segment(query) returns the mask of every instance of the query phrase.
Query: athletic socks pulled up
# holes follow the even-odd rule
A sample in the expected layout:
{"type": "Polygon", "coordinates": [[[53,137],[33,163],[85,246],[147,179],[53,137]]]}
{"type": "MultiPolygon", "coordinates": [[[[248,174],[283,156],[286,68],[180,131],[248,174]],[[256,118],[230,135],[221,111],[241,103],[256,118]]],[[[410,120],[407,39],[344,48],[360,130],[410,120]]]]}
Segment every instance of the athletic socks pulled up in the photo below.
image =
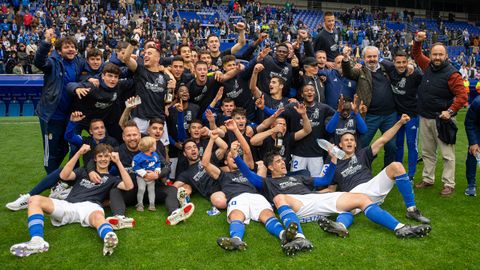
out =
{"type": "Polygon", "coordinates": [[[298,233],[302,235],[303,235],[303,231],[301,227],[300,222],[297,216],[293,210],[287,205],[283,205],[278,208],[278,212],[283,224],[284,224],[285,228],[287,228],[291,222],[293,222],[297,223],[298,227],[298,233]]]}
{"type": "Polygon", "coordinates": [[[414,195],[412,185],[409,178],[407,174],[402,174],[402,175],[395,177],[396,184],[398,189],[402,196],[405,204],[407,208],[414,207],[416,206],[414,198],[414,195]]]}
{"type": "Polygon", "coordinates": [[[108,223],[103,223],[97,230],[98,234],[101,239],[104,239],[108,232],[113,232],[113,227],[108,223]]]}
{"type": "Polygon", "coordinates": [[[243,221],[238,220],[234,220],[230,222],[230,237],[232,238],[236,237],[242,240],[244,236],[245,232],[245,225],[243,221]]]}
{"type": "Polygon", "coordinates": [[[266,221],[265,226],[266,230],[271,234],[280,239],[281,239],[281,233],[284,229],[283,225],[282,225],[276,217],[271,217],[266,221]]]}
{"type": "Polygon", "coordinates": [[[402,224],[397,220],[390,214],[386,211],[381,208],[376,204],[371,204],[365,208],[364,212],[368,219],[391,230],[395,230],[399,224],[402,224]]]}
{"type": "Polygon", "coordinates": [[[35,237],[39,237],[43,238],[44,236],[44,215],[40,214],[34,214],[28,217],[28,225],[29,233],[31,238],[35,237]]]}
{"type": "Polygon", "coordinates": [[[336,222],[340,223],[344,225],[346,229],[350,227],[352,225],[354,218],[353,214],[350,212],[342,212],[344,213],[340,213],[337,217],[336,222]]]}

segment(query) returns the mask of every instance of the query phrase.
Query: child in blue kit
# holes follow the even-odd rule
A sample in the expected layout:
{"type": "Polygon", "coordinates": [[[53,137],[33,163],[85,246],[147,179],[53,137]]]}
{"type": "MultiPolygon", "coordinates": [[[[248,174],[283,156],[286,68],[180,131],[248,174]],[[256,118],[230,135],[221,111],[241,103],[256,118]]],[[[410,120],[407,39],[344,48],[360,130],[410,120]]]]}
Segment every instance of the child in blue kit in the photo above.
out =
{"type": "Polygon", "coordinates": [[[142,151],[134,156],[132,166],[133,170],[137,175],[138,192],[137,195],[137,205],[136,207],[137,211],[144,211],[143,199],[146,187],[148,190],[149,206],[148,210],[152,211],[156,211],[155,204],[155,180],[146,180],[145,177],[147,174],[152,173],[156,174],[157,179],[161,169],[161,164],[159,156],[156,152],[156,140],[152,137],[148,136],[143,138],[142,138],[139,144],[139,150],[142,151]]]}

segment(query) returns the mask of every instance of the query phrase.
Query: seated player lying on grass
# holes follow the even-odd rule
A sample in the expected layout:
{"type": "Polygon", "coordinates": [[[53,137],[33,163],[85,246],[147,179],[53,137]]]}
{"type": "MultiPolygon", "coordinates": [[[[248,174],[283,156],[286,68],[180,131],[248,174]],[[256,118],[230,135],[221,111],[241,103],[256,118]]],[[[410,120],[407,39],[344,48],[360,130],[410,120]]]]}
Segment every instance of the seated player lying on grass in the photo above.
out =
{"type": "MultiPolygon", "coordinates": [[[[387,212],[382,209],[370,199],[367,195],[359,193],[338,192],[326,193],[318,193],[314,190],[318,187],[327,186],[331,183],[335,169],[337,160],[330,151],[331,161],[323,177],[314,177],[298,175],[286,176],[287,172],[285,163],[283,159],[279,154],[275,153],[268,154],[265,158],[266,166],[272,172],[271,177],[265,178],[265,181],[261,181],[257,175],[241,164],[244,161],[236,160],[237,165],[244,176],[253,182],[258,183],[259,187],[265,188],[266,196],[269,201],[274,203],[281,217],[289,213],[296,213],[300,219],[307,220],[315,216],[326,216],[338,213],[337,221],[346,226],[331,226],[323,229],[341,236],[345,236],[349,234],[346,228],[353,222],[353,216],[349,211],[358,208],[362,209],[368,219],[393,231],[399,238],[416,237],[422,237],[428,234],[431,229],[430,225],[423,225],[413,226],[402,224],[387,212]]],[[[331,225],[338,225],[332,222],[331,225]]]]}
{"type": "Polygon", "coordinates": [[[244,177],[237,167],[234,158],[239,158],[239,148],[241,147],[245,158],[253,160],[252,154],[248,143],[241,133],[233,120],[227,120],[226,124],[230,131],[230,126],[234,126],[233,131],[239,141],[233,141],[229,152],[225,160],[229,172],[224,172],[210,162],[213,145],[219,134],[217,130],[212,132],[202,160],[202,164],[206,171],[215,181],[219,181],[222,190],[225,194],[228,202],[227,213],[227,219],[230,224],[230,237],[221,237],[217,239],[217,244],[224,249],[229,250],[242,250],[246,249],[247,245],[243,240],[245,229],[245,224],[249,224],[250,220],[260,221],[264,224],[267,231],[276,237],[281,240],[282,248],[287,251],[292,242],[297,236],[297,224],[292,222],[285,230],[281,223],[277,219],[269,202],[258,192],[257,188],[244,177]]]}
{"type": "Polygon", "coordinates": [[[63,200],[52,199],[38,195],[33,196],[29,199],[28,214],[28,227],[31,240],[27,242],[16,244],[10,248],[10,252],[15,256],[24,257],[36,253],[46,252],[49,248],[49,244],[44,239],[44,213],[49,214],[53,225],[58,226],[74,223],[79,223],[84,227],[94,227],[97,231],[104,243],[103,250],[103,255],[111,255],[118,243],[118,239],[111,225],[106,221],[103,208],[101,207],[101,203],[106,198],[108,193],[113,186],[123,190],[131,190],[134,186],[130,176],[120,161],[118,153],[113,153],[110,145],[100,144],[95,148],[94,155],[94,159],[97,173],[101,174],[101,183],[95,183],[90,181],[86,168],[73,169],[80,156],[90,151],[90,145],[83,145],[75,155],[68,162],[60,173],[60,178],[65,181],[71,181],[75,180],[75,184],[67,198],[63,200]],[[108,167],[111,161],[115,163],[120,173],[120,177],[110,175],[108,171],[108,167]]]}
{"type": "MultiPolygon", "coordinates": [[[[387,166],[377,175],[373,177],[371,166],[374,159],[383,146],[394,137],[397,132],[410,118],[407,114],[403,114],[398,122],[373,143],[371,145],[358,150],[354,134],[347,132],[341,136],[339,145],[346,154],[344,159],[338,161],[336,168],[332,185],[327,189],[323,191],[336,191],[358,193],[366,194],[375,204],[381,204],[396,183],[398,189],[402,196],[407,209],[406,214],[406,218],[427,224],[431,223],[429,219],[423,216],[417,208],[411,182],[401,162],[393,162],[387,166]]],[[[341,222],[341,224],[333,224],[334,222],[322,217],[318,224],[325,229],[341,226],[347,228],[350,223],[341,222]]]]}

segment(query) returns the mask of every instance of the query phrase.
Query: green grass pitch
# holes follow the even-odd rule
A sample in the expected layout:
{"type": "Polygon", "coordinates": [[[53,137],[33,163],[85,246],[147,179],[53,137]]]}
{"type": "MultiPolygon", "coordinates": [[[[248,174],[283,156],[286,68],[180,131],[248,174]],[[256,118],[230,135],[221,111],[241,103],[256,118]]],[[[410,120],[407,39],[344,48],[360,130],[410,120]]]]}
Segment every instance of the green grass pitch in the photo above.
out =
{"type": "MultiPolygon", "coordinates": [[[[33,255],[26,258],[17,258],[9,253],[10,245],[29,240],[27,226],[26,211],[11,212],[2,205],[17,198],[19,193],[26,193],[44,176],[42,142],[37,118],[32,117],[14,118],[0,118],[0,209],[0,264],[2,269],[218,269],[319,269],[324,268],[347,269],[478,269],[480,261],[480,220],[479,216],[480,206],[478,198],[463,196],[466,185],[465,172],[465,158],[468,144],[463,125],[465,110],[457,117],[459,129],[456,152],[456,194],[450,198],[441,198],[439,194],[441,187],[441,165],[437,167],[437,180],[435,188],[415,192],[418,208],[432,220],[433,230],[427,238],[400,240],[390,231],[370,222],[362,215],[357,216],[350,230],[350,236],[344,239],[322,232],[316,223],[303,224],[304,232],[314,245],[314,251],[287,258],[282,252],[279,241],[267,233],[261,224],[253,222],[247,226],[245,239],[249,248],[243,252],[228,252],[219,248],[216,243],[217,236],[228,236],[228,226],[224,210],[219,216],[210,217],[206,213],[210,203],[198,196],[192,196],[197,209],[192,217],[184,223],[172,227],[165,224],[166,214],[162,206],[157,207],[158,211],[138,213],[134,208],[127,209],[127,215],[137,219],[136,229],[118,231],[119,245],[111,257],[102,257],[102,243],[95,230],[75,224],[55,229],[46,217],[45,238],[50,244],[50,250],[46,253],[33,255]]],[[[402,222],[409,222],[404,216],[405,206],[395,187],[382,206],[402,222]]],[[[383,152],[375,159],[374,170],[378,173],[383,163],[383,152]]],[[[418,165],[416,177],[417,182],[421,179],[422,164],[418,165]]]]}

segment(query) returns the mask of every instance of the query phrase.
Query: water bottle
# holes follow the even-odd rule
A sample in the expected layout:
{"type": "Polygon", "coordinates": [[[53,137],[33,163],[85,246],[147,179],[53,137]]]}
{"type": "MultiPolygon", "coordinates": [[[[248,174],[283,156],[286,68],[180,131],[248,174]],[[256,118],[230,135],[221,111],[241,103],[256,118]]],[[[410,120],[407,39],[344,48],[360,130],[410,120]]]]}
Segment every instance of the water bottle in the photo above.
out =
{"type": "Polygon", "coordinates": [[[283,146],[284,138],[283,134],[280,132],[278,132],[275,139],[275,147],[277,148],[281,148],[283,146]]]}
{"type": "Polygon", "coordinates": [[[331,149],[332,154],[338,159],[342,159],[346,156],[345,152],[336,146],[332,145],[331,143],[326,140],[322,139],[317,139],[317,144],[323,149],[328,152],[331,149]],[[332,148],[333,146],[333,150],[332,148]]]}
{"type": "Polygon", "coordinates": [[[480,152],[478,151],[474,153],[476,154],[474,155],[477,161],[477,166],[480,167],[480,152]]]}

